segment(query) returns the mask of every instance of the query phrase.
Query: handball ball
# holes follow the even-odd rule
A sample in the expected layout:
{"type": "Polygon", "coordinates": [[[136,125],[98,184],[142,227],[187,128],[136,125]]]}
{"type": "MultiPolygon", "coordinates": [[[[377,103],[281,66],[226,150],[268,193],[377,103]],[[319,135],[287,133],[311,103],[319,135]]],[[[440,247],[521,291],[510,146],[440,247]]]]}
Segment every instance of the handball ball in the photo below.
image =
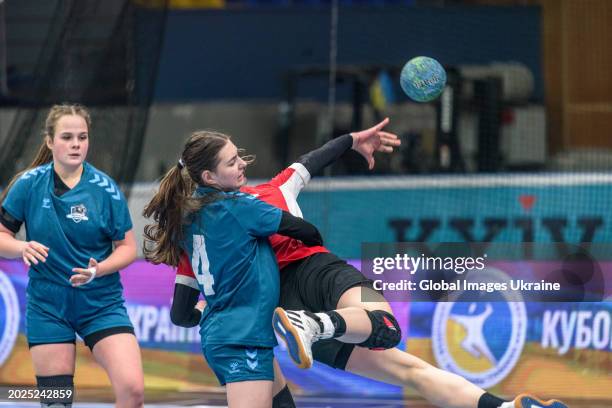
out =
{"type": "Polygon", "coordinates": [[[405,93],[413,100],[419,102],[428,102],[437,98],[442,92],[446,83],[447,76],[445,71],[439,62],[432,58],[423,56],[418,56],[408,61],[404,66],[401,72],[400,79],[400,84],[405,93]]]}

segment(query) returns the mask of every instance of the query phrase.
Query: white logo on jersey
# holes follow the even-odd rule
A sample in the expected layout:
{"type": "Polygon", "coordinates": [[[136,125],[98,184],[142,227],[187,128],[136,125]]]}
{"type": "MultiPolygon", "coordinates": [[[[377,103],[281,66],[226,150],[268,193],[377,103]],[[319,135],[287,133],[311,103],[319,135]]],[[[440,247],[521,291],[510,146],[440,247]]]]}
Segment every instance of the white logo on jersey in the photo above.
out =
{"type": "Polygon", "coordinates": [[[43,199],[42,208],[48,209],[51,208],[50,205],[51,200],[49,198],[45,198],[43,199]]]}
{"type": "Polygon", "coordinates": [[[229,373],[232,374],[236,373],[240,371],[240,362],[235,360],[230,363],[230,368],[229,373]]]}
{"type": "Polygon", "coordinates": [[[76,224],[82,221],[88,221],[87,213],[87,209],[86,208],[83,204],[80,204],[76,206],[71,206],[71,210],[70,214],[67,214],[66,217],[73,220],[76,224]]]}

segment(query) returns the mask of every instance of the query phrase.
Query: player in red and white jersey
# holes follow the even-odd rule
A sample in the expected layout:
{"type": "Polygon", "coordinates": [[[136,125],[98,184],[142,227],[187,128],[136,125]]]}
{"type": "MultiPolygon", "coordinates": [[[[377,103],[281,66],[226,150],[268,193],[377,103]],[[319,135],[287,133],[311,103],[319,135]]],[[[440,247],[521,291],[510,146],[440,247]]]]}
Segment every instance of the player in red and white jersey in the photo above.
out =
{"type": "MultiPolygon", "coordinates": [[[[275,313],[273,324],[280,337],[286,340],[288,350],[295,363],[302,368],[309,368],[313,359],[335,368],[399,386],[411,386],[430,402],[441,407],[462,408],[532,408],[525,401],[537,401],[542,407],[567,408],[556,401],[543,402],[528,396],[519,396],[511,403],[490,394],[459,376],[439,369],[420,359],[395,347],[401,339],[400,328],[387,301],[372,288],[372,282],[358,270],[333,254],[323,246],[306,247],[301,241],[274,234],[270,240],[279,265],[281,282],[280,306],[275,313]],[[363,298],[379,300],[375,302],[362,302],[362,290],[368,292],[363,298]]],[[[269,181],[256,186],[245,186],[241,190],[299,217],[303,217],[296,198],[314,174],[340,158],[349,149],[355,150],[367,160],[370,170],[375,166],[373,153],[377,151],[391,153],[399,143],[397,136],[381,130],[389,123],[386,119],[370,129],[341,136],[304,155],[269,181]]],[[[194,321],[200,315],[194,308],[198,293],[187,294],[176,289],[172,310],[175,324],[177,316],[189,316],[194,321]]],[[[287,408],[295,406],[279,369],[275,366],[278,382],[275,387],[274,408],[287,408]]],[[[189,260],[184,257],[177,271],[177,286],[185,285],[197,288],[189,260]]]]}
{"type": "MultiPolygon", "coordinates": [[[[310,174],[307,168],[302,164],[298,162],[293,164],[284,170],[268,182],[255,186],[245,186],[241,188],[242,192],[248,193],[268,203],[288,212],[297,217],[303,217],[301,210],[296,201],[299,192],[303,189],[310,179],[310,174]]],[[[269,238],[275,253],[279,267],[281,270],[289,264],[296,261],[317,253],[325,253],[330,251],[323,246],[306,247],[301,241],[277,234],[269,238]]]]}

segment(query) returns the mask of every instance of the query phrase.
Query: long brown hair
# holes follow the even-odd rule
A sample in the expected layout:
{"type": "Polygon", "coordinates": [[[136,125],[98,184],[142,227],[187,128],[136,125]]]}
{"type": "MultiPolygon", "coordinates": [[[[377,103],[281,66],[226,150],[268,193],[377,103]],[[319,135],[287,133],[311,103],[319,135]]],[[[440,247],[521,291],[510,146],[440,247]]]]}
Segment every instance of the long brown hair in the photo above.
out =
{"type": "Polygon", "coordinates": [[[77,115],[82,117],[86,122],[88,129],[91,127],[91,120],[89,111],[83,106],[78,104],[69,104],[65,103],[52,106],[48,112],[42,134],[42,142],[33,161],[23,170],[16,174],[11,180],[8,185],[0,195],[0,205],[4,200],[8,192],[13,185],[25,172],[53,161],[52,151],[47,147],[46,138],[54,138],[57,123],[61,117],[68,115],[77,115]]]}
{"type": "Polygon", "coordinates": [[[145,218],[153,218],[154,223],[146,226],[144,230],[144,239],[143,251],[147,260],[156,264],[162,263],[173,266],[178,266],[180,254],[180,248],[179,244],[182,239],[182,227],[189,215],[195,213],[204,205],[211,201],[211,197],[200,199],[191,197],[197,185],[204,185],[200,175],[206,170],[215,171],[220,161],[219,152],[228,142],[230,137],[222,133],[207,131],[197,131],[192,134],[186,143],[181,156],[181,163],[168,171],[161,181],[158,191],[144,209],[143,214],[145,218]]]}

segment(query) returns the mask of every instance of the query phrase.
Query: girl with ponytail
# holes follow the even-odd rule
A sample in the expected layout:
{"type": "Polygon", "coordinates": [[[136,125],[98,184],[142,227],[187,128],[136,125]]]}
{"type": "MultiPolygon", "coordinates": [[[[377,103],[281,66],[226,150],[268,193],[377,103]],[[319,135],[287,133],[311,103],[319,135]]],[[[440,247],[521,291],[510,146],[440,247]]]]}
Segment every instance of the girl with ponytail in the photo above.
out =
{"type": "Polygon", "coordinates": [[[80,335],[110,378],[118,407],[143,407],[144,382],[139,347],[124,304],[118,271],[131,263],[136,258],[136,245],[126,200],[112,179],[85,161],[89,147],[90,114],[84,106],[64,104],[51,107],[45,123],[42,143],[33,163],[13,178],[0,197],[0,257],[21,258],[29,268],[27,294],[26,332],[39,389],[43,390],[41,401],[43,407],[70,407],[72,402],[76,334],[80,335]],[[23,223],[26,229],[26,241],[21,241],[15,237],[23,223]]]}
{"type": "MultiPolygon", "coordinates": [[[[145,256],[152,262],[178,266],[181,250],[187,253],[197,279],[189,289],[204,294],[207,306],[202,313],[202,302],[190,305],[190,314],[181,318],[181,325],[200,325],[203,354],[222,385],[227,385],[226,389],[229,407],[263,408],[272,406],[274,363],[272,348],[277,344],[270,322],[279,297],[279,275],[278,268],[268,237],[276,233],[299,239],[307,245],[321,245],[321,238],[317,229],[305,221],[238,190],[246,183],[245,170],[251,159],[243,157],[227,135],[215,132],[200,131],[192,134],[186,144],[176,166],[167,173],[160,183],[159,190],[144,210],[145,217],[153,219],[153,223],[145,228],[145,256]]],[[[175,295],[175,300],[192,299],[187,293],[184,297],[175,295]]],[[[178,316],[171,316],[176,324],[178,316]]]]}
{"type": "Polygon", "coordinates": [[[45,121],[43,132],[43,140],[32,162],[25,169],[18,173],[12,178],[7,187],[0,195],[0,203],[3,202],[8,192],[17,179],[19,179],[25,172],[51,162],[53,158],[52,152],[47,145],[46,141],[47,137],[52,139],[55,134],[56,125],[59,119],[65,115],[79,115],[84,121],[88,128],[92,125],[89,113],[83,106],[77,105],[55,105],[50,110],[45,121]]]}

